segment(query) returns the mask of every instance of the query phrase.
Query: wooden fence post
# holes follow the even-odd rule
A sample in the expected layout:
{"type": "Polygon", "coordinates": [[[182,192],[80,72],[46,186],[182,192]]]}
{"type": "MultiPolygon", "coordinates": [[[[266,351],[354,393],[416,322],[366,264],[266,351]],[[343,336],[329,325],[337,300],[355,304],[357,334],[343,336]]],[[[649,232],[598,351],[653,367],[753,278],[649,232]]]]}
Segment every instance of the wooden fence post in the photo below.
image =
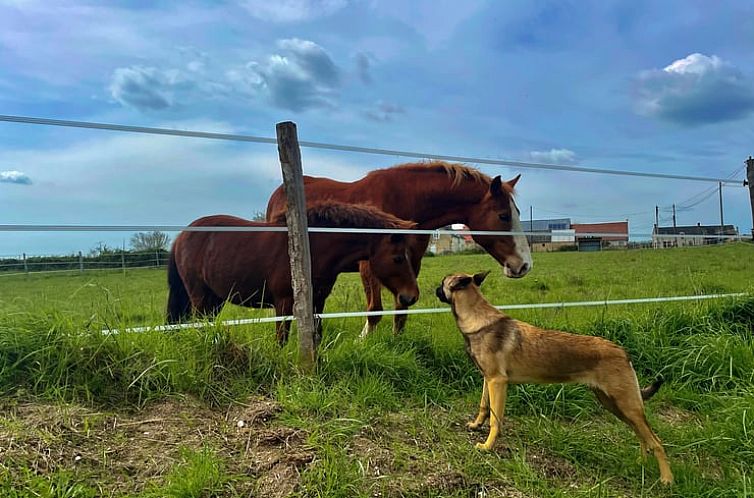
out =
{"type": "Polygon", "coordinates": [[[745,161],[747,166],[747,180],[749,191],[750,203],[752,215],[752,228],[751,230],[752,240],[754,243],[754,158],[750,157],[745,161]]]}
{"type": "Polygon", "coordinates": [[[287,212],[286,219],[288,230],[288,243],[294,299],[293,311],[297,324],[299,343],[299,361],[302,369],[312,371],[316,363],[316,356],[314,340],[315,329],[311,280],[311,265],[309,239],[308,235],[305,196],[300,151],[297,138],[296,124],[292,122],[280,122],[276,126],[278,149],[287,200],[287,212]]]}

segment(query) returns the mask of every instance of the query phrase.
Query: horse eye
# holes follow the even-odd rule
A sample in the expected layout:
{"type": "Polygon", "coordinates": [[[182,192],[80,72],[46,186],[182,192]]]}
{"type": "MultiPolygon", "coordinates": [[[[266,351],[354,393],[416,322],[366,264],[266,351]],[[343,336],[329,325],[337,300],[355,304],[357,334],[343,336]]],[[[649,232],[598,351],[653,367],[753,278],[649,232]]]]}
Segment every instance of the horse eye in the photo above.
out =
{"type": "Polygon", "coordinates": [[[405,259],[403,256],[395,256],[393,259],[394,263],[396,264],[400,264],[404,263],[405,259]]]}
{"type": "Polygon", "coordinates": [[[511,221],[511,216],[509,215],[505,215],[501,214],[499,215],[498,215],[500,220],[504,223],[510,223],[511,221]]]}

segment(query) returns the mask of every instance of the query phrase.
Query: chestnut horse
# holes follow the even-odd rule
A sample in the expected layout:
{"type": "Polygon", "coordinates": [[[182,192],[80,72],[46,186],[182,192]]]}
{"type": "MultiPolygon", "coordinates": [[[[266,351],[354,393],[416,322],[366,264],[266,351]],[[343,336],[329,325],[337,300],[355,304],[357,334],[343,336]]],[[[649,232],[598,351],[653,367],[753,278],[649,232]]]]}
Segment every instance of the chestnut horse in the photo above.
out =
{"type": "MultiPolygon", "coordinates": [[[[168,273],[169,291],[167,317],[169,323],[181,322],[193,312],[213,318],[221,309],[226,301],[246,307],[274,307],[277,316],[291,315],[293,301],[287,232],[183,231],[174,242],[169,256],[168,273]]],[[[419,291],[414,272],[408,258],[407,236],[398,234],[310,233],[311,267],[314,313],[320,314],[339,274],[367,259],[374,273],[405,307],[418,300],[419,291]]],[[[310,204],[307,210],[309,227],[331,227],[397,229],[413,228],[415,223],[403,220],[372,207],[334,202],[310,204]]],[[[254,222],[228,215],[215,215],[197,219],[189,226],[225,226],[257,227],[285,225],[285,212],[269,223],[254,222]]],[[[277,340],[282,345],[287,341],[289,326],[287,321],[277,323],[277,340]]],[[[321,326],[318,322],[316,342],[321,338],[321,326]]]]}
{"type": "MultiPolygon", "coordinates": [[[[455,223],[466,224],[471,230],[523,232],[518,211],[513,198],[513,190],[521,175],[507,182],[501,180],[500,176],[492,178],[475,169],[461,164],[435,161],[426,163],[410,163],[373,171],[355,182],[341,182],[326,178],[304,176],[306,202],[318,202],[326,198],[346,202],[366,202],[403,219],[415,221],[418,229],[437,229],[455,223]]],[[[505,275],[512,278],[521,278],[533,268],[528,241],[524,235],[476,236],[472,238],[503,267],[505,275]]],[[[359,268],[367,297],[368,311],[382,311],[380,280],[368,262],[361,262],[359,268]]],[[[429,236],[410,236],[409,254],[415,274],[419,274],[421,261],[429,242],[429,236]]],[[[267,214],[268,220],[285,206],[285,194],[282,186],[274,191],[268,203],[267,214]]],[[[361,336],[366,336],[375,328],[381,316],[369,316],[361,336]]],[[[394,332],[400,332],[405,324],[406,315],[395,315],[394,320],[394,332]]],[[[406,309],[396,297],[395,309],[406,309]]],[[[356,271],[355,265],[349,271],[356,271]]]]}

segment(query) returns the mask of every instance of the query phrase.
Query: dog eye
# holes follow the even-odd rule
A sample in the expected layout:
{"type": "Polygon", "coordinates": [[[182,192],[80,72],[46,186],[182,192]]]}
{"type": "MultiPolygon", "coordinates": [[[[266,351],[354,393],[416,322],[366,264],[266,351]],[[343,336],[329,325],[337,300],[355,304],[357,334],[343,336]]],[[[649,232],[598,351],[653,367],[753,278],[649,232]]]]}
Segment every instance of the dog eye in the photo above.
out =
{"type": "Polygon", "coordinates": [[[395,256],[393,259],[394,263],[397,264],[401,264],[405,262],[405,258],[402,256],[395,256]]]}
{"type": "Polygon", "coordinates": [[[507,214],[509,215],[500,214],[499,216],[498,214],[499,219],[504,223],[510,223],[511,221],[511,215],[507,214]]]}

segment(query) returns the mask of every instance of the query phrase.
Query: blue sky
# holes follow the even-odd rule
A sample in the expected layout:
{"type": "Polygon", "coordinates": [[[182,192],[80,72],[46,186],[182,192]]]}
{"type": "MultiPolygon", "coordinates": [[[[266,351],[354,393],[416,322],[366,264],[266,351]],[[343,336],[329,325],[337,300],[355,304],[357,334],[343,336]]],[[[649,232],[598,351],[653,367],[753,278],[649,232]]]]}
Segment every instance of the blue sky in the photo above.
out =
{"type": "MultiPolygon", "coordinates": [[[[754,4],[749,2],[477,1],[262,0],[162,2],[108,2],[0,0],[0,113],[272,136],[276,121],[296,120],[300,139],[425,152],[706,176],[743,178],[743,160],[754,151],[754,4]]],[[[247,216],[261,209],[281,178],[274,146],[0,123],[0,223],[185,224],[200,216],[219,212],[247,216]]],[[[678,224],[719,223],[717,197],[697,196],[712,186],[702,183],[545,172],[482,165],[484,172],[511,177],[520,172],[519,203],[525,214],[533,204],[536,218],[569,216],[576,222],[629,220],[633,232],[650,232],[656,206],[695,205],[678,213],[678,224]]],[[[124,234],[2,234],[0,255],[86,251],[101,241],[120,246],[124,234]]],[[[302,150],[305,173],[353,181],[369,170],[404,161],[400,158],[302,150]]],[[[746,189],[731,187],[724,189],[726,221],[748,230],[751,224],[746,189]]]]}

